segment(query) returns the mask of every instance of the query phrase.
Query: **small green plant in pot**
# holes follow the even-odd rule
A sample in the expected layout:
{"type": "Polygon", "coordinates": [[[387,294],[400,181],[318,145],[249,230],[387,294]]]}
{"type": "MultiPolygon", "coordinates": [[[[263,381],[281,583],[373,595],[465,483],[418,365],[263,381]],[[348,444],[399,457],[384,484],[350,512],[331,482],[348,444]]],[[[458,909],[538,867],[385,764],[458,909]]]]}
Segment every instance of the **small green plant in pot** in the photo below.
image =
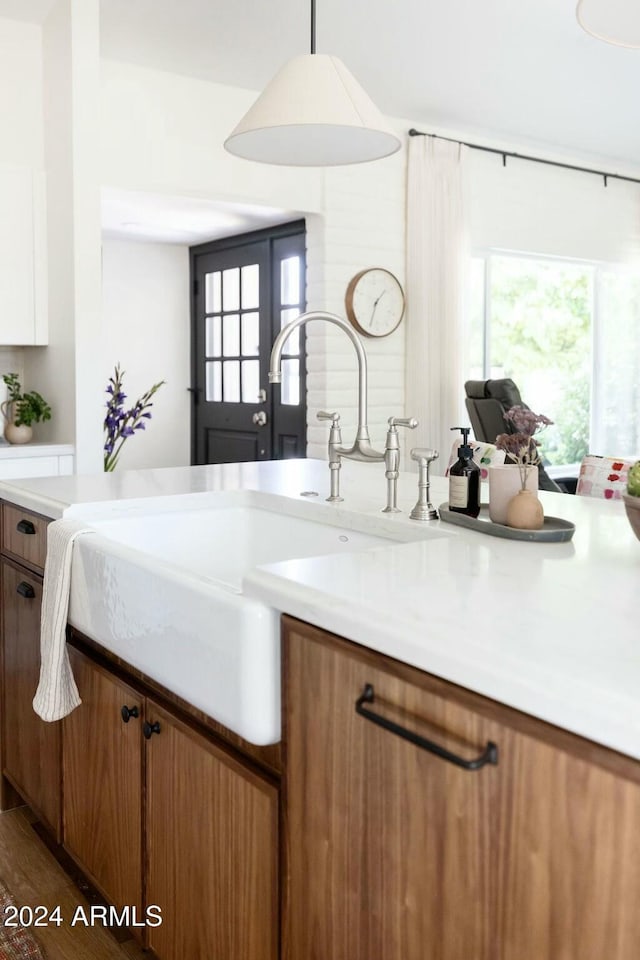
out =
{"type": "Polygon", "coordinates": [[[32,437],[32,424],[44,421],[51,420],[51,408],[38,391],[23,392],[17,373],[4,374],[2,378],[8,389],[8,398],[0,405],[0,409],[6,421],[4,433],[6,439],[11,443],[22,443],[29,442],[32,437]]]}
{"type": "Polygon", "coordinates": [[[637,538],[640,539],[640,461],[637,461],[629,470],[627,480],[627,489],[626,493],[623,497],[628,518],[631,526],[637,538]]]}

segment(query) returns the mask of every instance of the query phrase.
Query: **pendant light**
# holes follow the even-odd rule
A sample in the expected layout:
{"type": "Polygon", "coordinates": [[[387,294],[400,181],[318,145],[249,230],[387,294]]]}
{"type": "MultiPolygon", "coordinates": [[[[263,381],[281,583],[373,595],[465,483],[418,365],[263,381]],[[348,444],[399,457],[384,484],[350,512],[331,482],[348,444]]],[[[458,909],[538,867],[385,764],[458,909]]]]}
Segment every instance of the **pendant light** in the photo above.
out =
{"type": "Polygon", "coordinates": [[[281,68],[224,143],[226,150],[238,156],[263,163],[299,166],[327,166],[352,164],[380,159],[396,152],[401,146],[401,140],[390,128],[377,108],[343,63],[337,57],[315,54],[315,0],[311,0],[311,54],[294,57],[281,68]]]}
{"type": "Polygon", "coordinates": [[[596,38],[615,45],[631,48],[640,48],[640,8],[637,3],[629,0],[579,0],[576,10],[576,16],[579,24],[587,33],[596,38]]]}

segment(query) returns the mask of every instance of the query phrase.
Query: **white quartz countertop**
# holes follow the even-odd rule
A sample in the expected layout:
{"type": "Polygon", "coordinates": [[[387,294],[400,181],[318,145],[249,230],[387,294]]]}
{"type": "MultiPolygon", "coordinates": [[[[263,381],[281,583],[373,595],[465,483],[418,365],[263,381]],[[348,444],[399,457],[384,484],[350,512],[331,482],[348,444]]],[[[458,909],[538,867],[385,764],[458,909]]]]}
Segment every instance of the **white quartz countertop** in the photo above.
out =
{"type": "MultiPolygon", "coordinates": [[[[420,524],[407,518],[416,498],[416,475],[401,474],[398,501],[403,512],[390,520],[418,540],[342,555],[284,562],[253,570],[245,579],[245,593],[275,608],[610,747],[640,760],[640,544],[630,529],[622,503],[558,494],[540,494],[547,514],[573,521],[577,529],[569,543],[542,543],[502,540],[439,521],[420,524]]],[[[317,507],[319,516],[329,510],[343,522],[356,512],[375,533],[386,494],[382,465],[344,462],[342,472],[343,504],[325,504],[330,477],[326,462],[302,460],[193,467],[0,482],[0,497],[51,517],[86,517],[138,501],[182,497],[186,506],[216,492],[244,489],[272,493],[317,507]],[[300,496],[314,490],[318,497],[300,496]]],[[[433,478],[431,498],[436,506],[447,499],[445,478],[433,478]]]]}

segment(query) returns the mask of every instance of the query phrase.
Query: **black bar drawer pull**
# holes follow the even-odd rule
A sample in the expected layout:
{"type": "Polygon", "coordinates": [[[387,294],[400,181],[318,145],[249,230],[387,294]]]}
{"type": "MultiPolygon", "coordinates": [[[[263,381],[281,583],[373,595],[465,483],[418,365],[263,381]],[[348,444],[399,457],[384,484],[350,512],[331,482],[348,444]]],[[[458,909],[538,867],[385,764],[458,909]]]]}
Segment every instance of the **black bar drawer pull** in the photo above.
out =
{"type": "Polygon", "coordinates": [[[23,518],[18,522],[16,527],[17,531],[26,535],[35,535],[36,531],[34,524],[30,521],[23,518]]]}
{"type": "Polygon", "coordinates": [[[27,582],[23,581],[18,584],[17,589],[17,593],[22,596],[26,598],[31,599],[35,597],[35,592],[33,586],[27,582]]]}
{"type": "Polygon", "coordinates": [[[479,769],[488,763],[498,765],[498,746],[492,742],[487,742],[484,752],[475,759],[467,760],[447,750],[441,746],[425,738],[366,708],[364,704],[369,703],[374,704],[374,687],[370,684],[366,684],[362,693],[355,704],[355,711],[370,721],[428,751],[464,769],[473,771],[479,769]]]}

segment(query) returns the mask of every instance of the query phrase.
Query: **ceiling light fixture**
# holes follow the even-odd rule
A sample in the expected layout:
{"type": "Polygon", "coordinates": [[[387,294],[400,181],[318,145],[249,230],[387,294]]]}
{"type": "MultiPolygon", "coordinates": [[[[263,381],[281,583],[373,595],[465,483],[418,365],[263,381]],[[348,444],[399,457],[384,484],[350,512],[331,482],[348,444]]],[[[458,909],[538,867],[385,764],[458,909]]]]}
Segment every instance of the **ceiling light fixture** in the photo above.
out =
{"type": "Polygon", "coordinates": [[[579,24],[587,33],[596,38],[615,45],[635,49],[640,48],[640,8],[637,3],[631,3],[627,0],[578,0],[576,11],[576,16],[579,24]]]}
{"type": "Polygon", "coordinates": [[[380,159],[396,152],[401,146],[401,140],[390,128],[377,108],[343,63],[337,57],[315,54],[315,0],[311,0],[311,54],[296,56],[281,68],[224,143],[225,149],[238,156],[263,163],[299,166],[328,166],[353,164],[380,159]]]}

